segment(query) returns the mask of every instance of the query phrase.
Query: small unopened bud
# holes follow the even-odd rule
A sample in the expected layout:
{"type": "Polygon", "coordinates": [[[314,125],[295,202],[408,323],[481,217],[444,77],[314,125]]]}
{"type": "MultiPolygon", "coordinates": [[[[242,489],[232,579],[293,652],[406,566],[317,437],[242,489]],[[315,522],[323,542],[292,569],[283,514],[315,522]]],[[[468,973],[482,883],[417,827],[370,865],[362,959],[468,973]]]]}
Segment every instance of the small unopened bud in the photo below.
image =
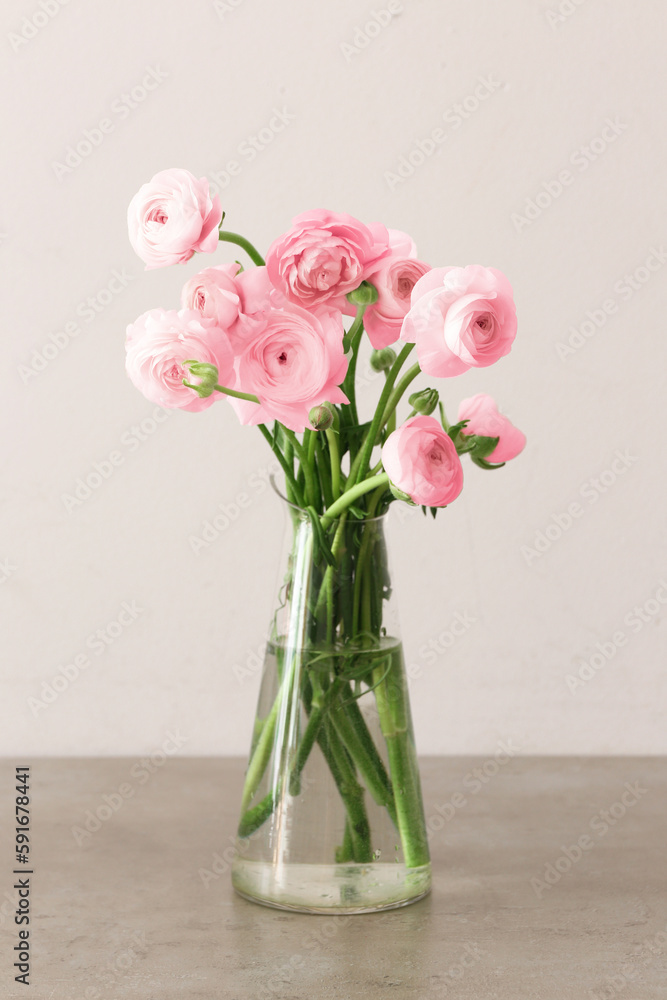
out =
{"type": "Polygon", "coordinates": [[[376,303],[378,299],[378,292],[374,285],[366,281],[362,281],[362,283],[355,289],[347,294],[346,298],[351,303],[358,306],[367,306],[376,303]]]}
{"type": "Polygon", "coordinates": [[[377,372],[390,370],[396,360],[396,353],[392,348],[387,347],[372,352],[370,360],[371,367],[377,372]]]}
{"type": "Polygon", "coordinates": [[[192,360],[183,361],[183,366],[188,368],[191,375],[202,380],[196,385],[183,379],[184,385],[195,390],[201,398],[207,398],[212,395],[218,382],[218,368],[213,364],[192,360]]]}
{"type": "Polygon", "coordinates": [[[418,413],[422,415],[428,415],[432,414],[438,405],[439,397],[438,391],[430,388],[425,389],[414,393],[409,397],[409,405],[418,413]]]}
{"type": "Polygon", "coordinates": [[[312,408],[309,413],[309,421],[312,428],[318,431],[325,431],[331,428],[334,422],[335,416],[333,407],[330,403],[326,402],[312,408]]]}

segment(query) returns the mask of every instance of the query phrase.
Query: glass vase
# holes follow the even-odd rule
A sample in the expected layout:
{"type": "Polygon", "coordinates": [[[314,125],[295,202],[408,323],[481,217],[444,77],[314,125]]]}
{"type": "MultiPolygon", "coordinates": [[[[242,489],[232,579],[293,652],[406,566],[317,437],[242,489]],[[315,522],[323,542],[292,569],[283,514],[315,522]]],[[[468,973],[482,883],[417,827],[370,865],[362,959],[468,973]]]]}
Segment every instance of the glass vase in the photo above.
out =
{"type": "Polygon", "coordinates": [[[349,511],[327,525],[281,498],[287,514],[284,561],[275,613],[270,627],[242,801],[232,879],[234,888],[244,897],[269,906],[316,913],[359,913],[403,906],[424,896],[431,887],[431,869],[403,655],[389,569],[385,536],[387,516],[361,519],[349,511]]]}

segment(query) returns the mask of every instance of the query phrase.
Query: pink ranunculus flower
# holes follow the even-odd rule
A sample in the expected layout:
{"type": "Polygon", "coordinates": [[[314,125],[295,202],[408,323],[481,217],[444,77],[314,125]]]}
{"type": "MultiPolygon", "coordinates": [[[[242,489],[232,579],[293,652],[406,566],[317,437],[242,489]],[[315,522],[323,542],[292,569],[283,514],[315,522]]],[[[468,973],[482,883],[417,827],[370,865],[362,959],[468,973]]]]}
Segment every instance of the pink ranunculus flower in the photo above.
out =
{"type": "Polygon", "coordinates": [[[235,354],[241,354],[256,332],[260,329],[273,305],[279,305],[284,299],[272,286],[265,265],[251,268],[237,275],[235,282],[239,298],[239,314],[236,322],[229,332],[235,354]]]}
{"type": "Polygon", "coordinates": [[[367,280],[374,285],[378,293],[378,301],[365,309],[364,326],[373,347],[379,349],[389,346],[398,340],[404,318],[410,308],[412,291],[417,282],[431,269],[430,265],[411,257],[390,255],[381,259],[376,269],[367,276],[367,280]]]}
{"type": "Polygon", "coordinates": [[[408,420],[389,436],[382,449],[382,462],[392,484],[400,491],[408,495],[414,503],[434,507],[445,506],[457,498],[463,486],[463,469],[454,443],[437,420],[430,416],[417,416],[408,420]]]}
{"type": "Polygon", "coordinates": [[[347,370],[347,360],[343,351],[343,326],[340,312],[325,308],[309,311],[284,300],[280,306],[270,308],[258,323],[243,352],[236,360],[237,381],[234,388],[257,396],[261,403],[229,398],[243,424],[256,424],[277,419],[294,431],[300,432],[310,425],[308,415],[311,408],[324,402],[337,403],[349,402],[340,387],[347,370]]]}
{"type": "Polygon", "coordinates": [[[478,435],[492,438],[499,437],[497,447],[484,459],[491,463],[503,463],[515,457],[525,448],[526,436],[511,423],[509,419],[499,412],[496,402],[488,394],[478,394],[461,401],[458,413],[458,421],[468,420],[469,422],[462,432],[463,435],[478,435]]]}
{"type": "Polygon", "coordinates": [[[189,280],[182,289],[181,302],[184,309],[197,310],[205,317],[213,319],[219,327],[228,330],[238,319],[240,307],[240,294],[235,280],[240,268],[239,263],[233,262],[204,269],[189,280]]]}
{"type": "Polygon", "coordinates": [[[188,359],[217,365],[219,384],[229,386],[234,379],[233,355],[227,334],[210,319],[193,310],[174,310],[152,309],[142,315],[127,328],[126,351],[126,370],[133,384],[151,401],[167,408],[176,408],[192,411],[204,410],[223,396],[217,391],[207,398],[200,398],[196,391],[183,385],[183,379],[197,383],[183,363],[188,359]]]}
{"type": "Polygon", "coordinates": [[[128,226],[130,242],[138,255],[146,264],[146,270],[184,262],[191,258],[195,252],[213,253],[218,245],[218,229],[222,216],[222,208],[218,195],[211,199],[208,180],[204,178],[197,179],[188,171],[177,167],[158,172],[148,183],[143,185],[133,198],[128,209],[128,226]]]}
{"type": "Polygon", "coordinates": [[[307,308],[324,303],[334,304],[339,309],[344,308],[346,294],[359,286],[371,267],[389,248],[389,233],[382,224],[366,225],[350,215],[321,210],[314,210],[294,217],[290,230],[276,239],[269,249],[267,256],[268,274],[274,286],[293,302],[307,308]]]}
{"type": "Polygon", "coordinates": [[[503,273],[495,269],[474,265],[463,267],[434,268],[419,279],[412,292],[411,307],[403,322],[400,339],[416,343],[419,362],[424,373],[440,377],[455,376],[473,367],[487,367],[508,353],[516,334],[516,315],[511,286],[503,273]]]}

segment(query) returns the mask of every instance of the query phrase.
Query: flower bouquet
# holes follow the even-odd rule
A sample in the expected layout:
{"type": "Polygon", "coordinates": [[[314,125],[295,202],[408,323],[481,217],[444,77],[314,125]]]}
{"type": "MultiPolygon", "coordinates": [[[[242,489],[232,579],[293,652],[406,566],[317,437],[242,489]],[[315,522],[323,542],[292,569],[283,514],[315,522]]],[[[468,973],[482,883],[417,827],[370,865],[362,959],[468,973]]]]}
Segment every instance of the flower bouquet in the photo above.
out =
{"type": "Polygon", "coordinates": [[[288,515],[285,565],[269,635],[232,867],[233,884],[242,895],[270,905],[316,912],[359,912],[402,905],[423,896],[430,886],[429,850],[405,674],[384,531],[385,514],[394,502],[420,506],[434,515],[458,497],[463,485],[462,455],[484,470],[498,469],[522,450],[526,439],[483,393],[464,400],[451,423],[435,387],[408,393],[408,415],[398,420],[399,409],[418,374],[444,378],[493,364],[510,351],[517,327],[511,285],[500,271],[482,266],[432,267],[418,258],[413,240],[404,233],[327,210],[310,211],[296,217],[263,257],[245,237],[222,228],[223,211],[206,182],[179,168],[158,173],[133,199],[128,214],[130,241],[149,269],[185,262],[196,252],[213,253],[222,242],[240,247],[253,266],[233,261],[205,268],[183,285],[180,310],[151,309],[127,328],[127,373],[148,399],[162,406],[197,412],[225,399],[243,424],[257,425],[279,464],[285,481],[275,490],[288,515]],[[382,383],[372,415],[358,412],[355,375],[364,336],[371,342],[370,364],[382,383]]]}

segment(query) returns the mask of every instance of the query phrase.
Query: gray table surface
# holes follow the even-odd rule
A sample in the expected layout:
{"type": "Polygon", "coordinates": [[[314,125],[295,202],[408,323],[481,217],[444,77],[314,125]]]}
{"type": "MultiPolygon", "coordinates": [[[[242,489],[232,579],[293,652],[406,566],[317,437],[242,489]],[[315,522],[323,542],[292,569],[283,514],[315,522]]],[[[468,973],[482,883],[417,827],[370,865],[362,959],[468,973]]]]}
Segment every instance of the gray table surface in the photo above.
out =
{"type": "Polygon", "coordinates": [[[0,761],[2,873],[0,997],[40,1000],[174,1000],[178,998],[240,1000],[389,997],[393,1000],[434,1000],[446,997],[482,1000],[591,1000],[618,996],[626,1000],[667,998],[667,761],[659,758],[514,758],[499,766],[490,758],[426,758],[422,761],[425,807],[430,826],[434,875],[433,894],[413,905],[384,913],[331,917],[283,912],[248,902],[233,893],[223,854],[234,840],[244,760],[173,758],[147,768],[133,758],[0,761]],[[11,957],[17,929],[13,922],[13,766],[31,763],[33,830],[31,905],[31,987],[14,983],[11,957]],[[85,836],[86,809],[95,812],[105,801],[111,803],[98,830],[85,836]],[[130,797],[117,796],[121,784],[133,789],[130,797]]]}

